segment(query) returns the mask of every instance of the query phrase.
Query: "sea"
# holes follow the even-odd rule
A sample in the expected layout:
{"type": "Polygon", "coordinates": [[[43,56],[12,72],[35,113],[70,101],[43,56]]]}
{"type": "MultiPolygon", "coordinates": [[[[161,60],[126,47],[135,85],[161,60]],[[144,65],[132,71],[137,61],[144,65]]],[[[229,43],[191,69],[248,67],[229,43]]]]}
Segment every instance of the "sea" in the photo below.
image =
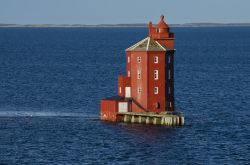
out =
{"type": "Polygon", "coordinates": [[[185,28],[170,28],[175,34],[175,92],[176,106],[185,116],[185,127],[172,127],[148,125],[103,122],[99,120],[100,99],[117,95],[117,76],[125,74],[125,49],[144,38],[148,35],[147,28],[0,28],[0,165],[12,165],[21,164],[25,165],[48,164],[68,165],[87,164],[175,164],[250,164],[250,27],[221,27],[185,28]]]}

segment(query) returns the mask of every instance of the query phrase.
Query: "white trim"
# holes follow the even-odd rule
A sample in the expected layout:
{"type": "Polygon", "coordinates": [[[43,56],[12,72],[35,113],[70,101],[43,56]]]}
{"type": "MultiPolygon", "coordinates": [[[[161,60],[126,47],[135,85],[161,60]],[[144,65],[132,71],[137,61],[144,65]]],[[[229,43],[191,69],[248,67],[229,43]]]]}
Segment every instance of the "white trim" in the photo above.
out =
{"type": "MultiPolygon", "coordinates": [[[[147,42],[146,51],[150,51],[149,48],[151,38],[150,37],[146,37],[146,38],[140,41],[126,49],[126,51],[133,51],[133,49],[134,49],[139,45],[146,41],[147,39],[147,42]]],[[[155,43],[159,45],[158,46],[163,50],[154,50],[157,51],[166,51],[168,50],[159,43],[160,42],[155,41],[153,42],[157,42],[155,43]]]]}
{"type": "Polygon", "coordinates": [[[141,70],[137,70],[137,79],[141,79],[141,70]]]}
{"type": "Polygon", "coordinates": [[[142,93],[142,88],[140,87],[137,88],[137,93],[140,94],[142,93]]]}
{"type": "Polygon", "coordinates": [[[137,43],[126,49],[126,51],[128,51],[136,47],[140,44],[147,40],[149,37],[146,37],[146,38],[142,40],[137,43]]]}
{"type": "Polygon", "coordinates": [[[126,98],[130,98],[131,96],[131,87],[125,87],[125,96],[126,98]]]}
{"type": "Polygon", "coordinates": [[[137,58],[137,62],[140,63],[141,63],[142,58],[140,57],[142,56],[138,56],[137,58]]]}
{"type": "Polygon", "coordinates": [[[159,71],[158,70],[154,70],[154,80],[158,80],[159,78],[159,71]]]}
{"type": "Polygon", "coordinates": [[[158,41],[155,41],[160,47],[166,51],[166,47],[165,49],[158,41]]]}
{"type": "Polygon", "coordinates": [[[154,94],[158,94],[159,92],[159,88],[158,87],[154,87],[154,94]]]}
{"type": "Polygon", "coordinates": [[[154,63],[157,64],[158,64],[159,60],[159,57],[158,56],[154,56],[154,63]]]}
{"type": "Polygon", "coordinates": [[[147,52],[149,48],[150,36],[147,43],[147,47],[146,50],[147,52]]]}

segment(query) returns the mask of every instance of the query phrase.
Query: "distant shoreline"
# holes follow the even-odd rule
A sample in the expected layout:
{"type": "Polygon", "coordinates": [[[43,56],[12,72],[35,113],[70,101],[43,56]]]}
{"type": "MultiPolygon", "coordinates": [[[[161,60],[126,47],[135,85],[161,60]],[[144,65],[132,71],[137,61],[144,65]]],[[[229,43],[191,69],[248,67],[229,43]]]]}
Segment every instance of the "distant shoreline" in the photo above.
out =
{"type": "MultiPolygon", "coordinates": [[[[143,28],[148,27],[148,24],[106,24],[93,25],[77,24],[8,24],[0,23],[0,28],[13,27],[22,27],[41,28],[143,28]]],[[[168,26],[173,27],[250,27],[250,23],[187,23],[183,24],[171,24],[168,26]]]]}

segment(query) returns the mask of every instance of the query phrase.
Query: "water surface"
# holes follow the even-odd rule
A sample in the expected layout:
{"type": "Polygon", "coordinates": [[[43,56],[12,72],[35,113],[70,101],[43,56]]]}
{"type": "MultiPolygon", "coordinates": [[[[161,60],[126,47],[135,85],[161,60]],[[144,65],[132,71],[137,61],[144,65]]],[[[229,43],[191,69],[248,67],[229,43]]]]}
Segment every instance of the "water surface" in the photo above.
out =
{"type": "Polygon", "coordinates": [[[0,164],[81,164],[85,163],[100,164],[205,164],[246,164],[250,162],[250,112],[250,28],[173,28],[176,37],[175,72],[175,83],[176,105],[185,113],[185,127],[170,128],[144,125],[117,123],[113,124],[99,121],[99,99],[117,94],[117,75],[125,73],[125,48],[144,38],[147,34],[147,30],[140,28],[11,28],[0,28],[0,164]]]}

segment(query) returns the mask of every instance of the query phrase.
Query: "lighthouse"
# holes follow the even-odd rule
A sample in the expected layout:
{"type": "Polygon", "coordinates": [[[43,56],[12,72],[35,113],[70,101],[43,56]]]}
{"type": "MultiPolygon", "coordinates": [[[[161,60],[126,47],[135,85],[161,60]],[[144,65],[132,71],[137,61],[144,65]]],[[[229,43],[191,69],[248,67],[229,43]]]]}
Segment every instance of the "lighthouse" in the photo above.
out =
{"type": "Polygon", "coordinates": [[[182,114],[175,111],[174,86],[174,55],[175,51],[174,46],[174,33],[170,32],[170,29],[168,25],[164,20],[164,16],[161,14],[159,23],[153,26],[152,22],[149,22],[148,27],[148,36],[135,44],[126,49],[126,75],[122,75],[118,76],[118,92],[117,96],[101,100],[100,111],[100,116],[101,120],[114,121],[120,122],[121,121],[125,122],[154,124],[175,125],[184,125],[184,118],[182,114]]]}

